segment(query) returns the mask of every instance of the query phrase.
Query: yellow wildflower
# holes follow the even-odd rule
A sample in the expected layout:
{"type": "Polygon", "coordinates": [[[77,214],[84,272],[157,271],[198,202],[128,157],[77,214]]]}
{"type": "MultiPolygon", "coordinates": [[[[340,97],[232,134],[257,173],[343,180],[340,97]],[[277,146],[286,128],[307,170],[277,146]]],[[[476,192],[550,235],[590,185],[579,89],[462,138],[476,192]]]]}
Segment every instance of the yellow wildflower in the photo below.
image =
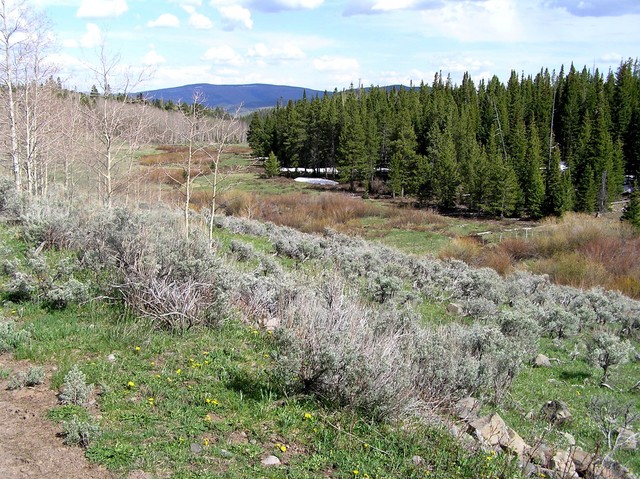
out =
{"type": "Polygon", "coordinates": [[[127,384],[127,385],[129,388],[133,388],[135,385],[136,384],[132,381],[129,381],[127,384]]]}
{"type": "Polygon", "coordinates": [[[304,415],[304,419],[308,420],[312,419],[312,414],[307,412],[304,415]]]}

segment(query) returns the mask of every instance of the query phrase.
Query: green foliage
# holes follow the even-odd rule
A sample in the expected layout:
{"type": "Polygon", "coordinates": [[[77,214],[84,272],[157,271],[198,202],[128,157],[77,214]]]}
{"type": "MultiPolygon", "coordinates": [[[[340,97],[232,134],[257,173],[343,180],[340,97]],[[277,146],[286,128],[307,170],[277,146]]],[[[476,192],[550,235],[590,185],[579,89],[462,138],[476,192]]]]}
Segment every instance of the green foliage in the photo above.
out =
{"type": "Polygon", "coordinates": [[[603,374],[601,382],[606,383],[611,368],[627,362],[633,349],[628,340],[622,340],[616,335],[606,332],[596,332],[593,336],[587,343],[587,357],[590,362],[603,370],[603,374]]]}
{"type": "Polygon", "coordinates": [[[25,372],[21,371],[15,374],[10,380],[7,386],[9,390],[19,389],[23,387],[32,387],[43,383],[45,378],[45,371],[43,367],[35,366],[36,367],[31,367],[25,372]]]}
{"type": "Polygon", "coordinates": [[[85,421],[80,419],[74,415],[71,419],[63,422],[63,426],[64,444],[72,446],[77,446],[87,449],[101,434],[101,430],[98,424],[97,424],[92,420],[85,421]]]}
{"type": "Polygon", "coordinates": [[[87,405],[94,388],[93,384],[87,384],[86,376],[82,371],[76,363],[65,376],[63,385],[62,385],[59,397],[60,402],[65,405],[69,404],[81,406],[87,405]]]}
{"type": "Polygon", "coordinates": [[[264,168],[265,174],[267,178],[271,178],[280,175],[280,167],[281,169],[280,163],[277,158],[275,154],[271,151],[268,156],[267,160],[265,160],[264,164],[264,168]]]}
{"type": "Polygon", "coordinates": [[[13,350],[30,339],[30,332],[25,329],[16,329],[16,323],[11,320],[5,320],[0,315],[0,353],[13,350]]]}
{"type": "Polygon", "coordinates": [[[622,215],[620,220],[627,222],[636,228],[640,230],[640,184],[636,181],[634,184],[634,190],[631,195],[629,202],[625,207],[622,215]]]}

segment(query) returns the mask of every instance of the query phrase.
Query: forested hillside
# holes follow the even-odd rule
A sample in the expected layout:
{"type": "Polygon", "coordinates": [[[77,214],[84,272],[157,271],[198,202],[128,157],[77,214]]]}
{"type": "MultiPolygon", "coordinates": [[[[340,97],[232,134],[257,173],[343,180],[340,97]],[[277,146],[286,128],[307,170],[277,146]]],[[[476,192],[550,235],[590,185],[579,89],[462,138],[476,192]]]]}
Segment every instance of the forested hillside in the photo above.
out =
{"type": "Polygon", "coordinates": [[[535,218],[571,210],[587,212],[603,211],[622,194],[625,175],[638,175],[640,168],[640,64],[630,59],[606,75],[585,68],[580,71],[573,66],[551,73],[546,69],[534,76],[519,75],[513,71],[506,85],[495,76],[488,82],[481,80],[477,86],[467,73],[459,86],[437,74],[431,86],[393,89],[377,88],[348,90],[279,105],[274,110],[253,114],[249,136],[250,145],[258,155],[266,156],[273,151],[283,167],[336,168],[340,180],[354,187],[361,183],[366,194],[387,190],[391,195],[415,195],[422,204],[433,204],[444,210],[462,206],[501,216],[526,215],[535,218]]]}

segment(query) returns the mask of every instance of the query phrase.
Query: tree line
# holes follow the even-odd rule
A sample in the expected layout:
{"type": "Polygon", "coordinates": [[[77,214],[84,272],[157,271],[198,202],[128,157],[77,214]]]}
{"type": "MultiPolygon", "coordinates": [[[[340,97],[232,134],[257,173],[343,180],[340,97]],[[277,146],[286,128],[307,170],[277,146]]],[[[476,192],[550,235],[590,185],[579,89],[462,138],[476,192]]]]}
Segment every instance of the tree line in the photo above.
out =
{"type": "Polygon", "coordinates": [[[476,85],[467,72],[459,85],[437,73],[431,85],[391,88],[375,87],[350,89],[278,104],[274,109],[253,113],[247,138],[255,154],[266,157],[273,152],[282,166],[312,169],[319,174],[333,172],[353,189],[360,184],[365,195],[387,191],[394,196],[412,195],[422,205],[432,205],[446,211],[461,207],[501,216],[524,215],[534,218],[561,214],[565,211],[601,212],[622,194],[625,176],[640,174],[640,63],[630,59],[606,75],[587,69],[561,68],[559,73],[542,70],[534,76],[512,72],[506,86],[497,76],[476,85]]]}

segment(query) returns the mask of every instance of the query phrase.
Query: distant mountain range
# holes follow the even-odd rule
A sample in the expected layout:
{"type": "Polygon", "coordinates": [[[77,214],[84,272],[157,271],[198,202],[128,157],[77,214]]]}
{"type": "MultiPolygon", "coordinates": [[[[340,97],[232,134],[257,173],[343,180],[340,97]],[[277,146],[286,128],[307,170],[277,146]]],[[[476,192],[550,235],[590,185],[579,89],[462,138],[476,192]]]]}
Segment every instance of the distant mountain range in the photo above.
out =
{"type": "MultiPolygon", "coordinates": [[[[191,103],[195,90],[200,91],[203,95],[205,105],[210,108],[221,108],[227,111],[234,111],[241,106],[241,114],[265,108],[275,107],[280,100],[286,104],[289,100],[295,101],[303,98],[305,91],[308,99],[318,95],[322,96],[325,92],[307,88],[267,84],[219,85],[201,83],[141,92],[132,95],[137,95],[141,93],[150,100],[160,99],[166,102],[170,101],[191,103]]],[[[383,87],[387,89],[396,88],[407,88],[400,85],[383,87]]]]}
{"type": "Polygon", "coordinates": [[[242,112],[254,111],[259,109],[275,107],[281,98],[285,103],[290,100],[301,100],[305,91],[309,98],[325,93],[320,91],[298,87],[264,84],[228,85],[217,85],[201,83],[141,92],[150,100],[159,99],[166,102],[171,101],[176,102],[180,101],[191,103],[195,91],[200,91],[203,95],[205,105],[210,108],[215,108],[219,107],[230,112],[241,106],[242,112]]]}

